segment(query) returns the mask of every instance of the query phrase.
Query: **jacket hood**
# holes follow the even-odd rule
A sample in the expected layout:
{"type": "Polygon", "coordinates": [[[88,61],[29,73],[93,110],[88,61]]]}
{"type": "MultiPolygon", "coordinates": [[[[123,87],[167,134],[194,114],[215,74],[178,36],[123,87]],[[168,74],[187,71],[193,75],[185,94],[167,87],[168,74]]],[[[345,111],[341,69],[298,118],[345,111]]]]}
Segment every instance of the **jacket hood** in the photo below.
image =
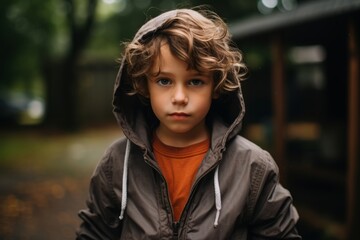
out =
{"type": "MultiPolygon", "coordinates": [[[[137,95],[129,95],[128,93],[131,88],[131,80],[127,74],[125,57],[123,58],[117,75],[114,88],[113,109],[114,114],[125,136],[133,143],[144,149],[151,149],[151,144],[152,134],[156,127],[158,122],[149,104],[144,104],[143,100],[137,95]]],[[[245,111],[245,106],[241,86],[236,90],[226,95],[222,95],[213,101],[208,117],[209,127],[217,131],[212,131],[211,144],[212,149],[218,148],[223,149],[227,141],[239,133],[241,129],[242,121],[245,111]]],[[[176,16],[179,11],[185,11],[190,14],[201,14],[195,11],[186,9],[179,9],[164,13],[150,20],[141,27],[134,37],[133,41],[141,41],[148,37],[162,27],[168,19],[176,16]]]]}

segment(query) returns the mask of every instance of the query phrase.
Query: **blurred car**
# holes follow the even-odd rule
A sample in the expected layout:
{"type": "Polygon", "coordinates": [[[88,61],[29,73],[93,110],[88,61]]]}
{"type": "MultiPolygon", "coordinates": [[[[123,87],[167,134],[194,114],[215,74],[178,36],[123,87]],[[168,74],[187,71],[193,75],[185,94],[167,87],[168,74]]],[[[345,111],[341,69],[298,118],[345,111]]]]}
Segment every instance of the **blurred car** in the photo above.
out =
{"type": "Polygon", "coordinates": [[[36,98],[31,98],[21,93],[11,94],[0,94],[0,126],[17,125],[26,125],[37,124],[41,122],[43,118],[44,114],[44,103],[42,99],[36,98]]]}

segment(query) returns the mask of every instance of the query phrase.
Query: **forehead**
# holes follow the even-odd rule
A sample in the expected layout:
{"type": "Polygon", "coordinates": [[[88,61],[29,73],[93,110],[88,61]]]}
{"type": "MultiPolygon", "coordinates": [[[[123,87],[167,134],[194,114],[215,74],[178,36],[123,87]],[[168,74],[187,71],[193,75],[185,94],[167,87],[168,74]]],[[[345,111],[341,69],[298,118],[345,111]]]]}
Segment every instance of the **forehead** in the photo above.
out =
{"type": "Polygon", "coordinates": [[[182,60],[174,54],[172,52],[168,43],[167,42],[163,42],[160,46],[157,56],[154,56],[154,62],[151,68],[150,69],[150,74],[153,75],[158,75],[159,73],[163,73],[165,72],[170,73],[174,71],[178,71],[181,70],[187,73],[187,74],[198,75],[209,75],[206,73],[202,73],[196,69],[190,67],[190,65],[186,62],[182,60]]]}

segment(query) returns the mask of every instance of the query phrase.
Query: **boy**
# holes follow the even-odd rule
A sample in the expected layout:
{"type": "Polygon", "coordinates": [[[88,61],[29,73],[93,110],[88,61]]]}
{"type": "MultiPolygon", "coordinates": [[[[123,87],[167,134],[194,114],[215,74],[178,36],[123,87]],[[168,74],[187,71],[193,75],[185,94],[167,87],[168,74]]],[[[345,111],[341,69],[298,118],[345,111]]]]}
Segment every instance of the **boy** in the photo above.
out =
{"type": "Polygon", "coordinates": [[[121,139],[110,147],[97,167],[91,181],[88,209],[78,213],[83,222],[77,233],[78,239],[296,239],[301,239],[295,227],[298,217],[290,193],[279,184],[278,169],[270,154],[238,135],[245,110],[240,84],[246,72],[241,53],[231,45],[229,33],[226,25],[215,13],[185,9],[180,9],[164,13],[148,22],[140,28],[133,41],[126,45],[114,92],[114,112],[126,138],[121,139]]]}

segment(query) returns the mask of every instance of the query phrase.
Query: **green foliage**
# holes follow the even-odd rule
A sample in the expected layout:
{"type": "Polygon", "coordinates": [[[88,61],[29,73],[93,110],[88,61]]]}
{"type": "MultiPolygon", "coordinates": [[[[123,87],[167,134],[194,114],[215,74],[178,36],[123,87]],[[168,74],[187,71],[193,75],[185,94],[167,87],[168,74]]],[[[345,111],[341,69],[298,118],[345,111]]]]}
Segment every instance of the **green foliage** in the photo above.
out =
{"type": "Polygon", "coordinates": [[[257,12],[256,5],[257,1],[249,0],[246,1],[242,0],[233,1],[235,0],[189,0],[185,1],[179,0],[104,0],[99,2],[98,11],[98,20],[96,23],[95,30],[89,46],[86,52],[86,56],[92,58],[96,58],[100,57],[110,59],[118,58],[121,51],[121,42],[131,40],[136,31],[144,24],[146,20],[155,16],[162,12],[176,8],[187,7],[191,7],[203,5],[215,11],[228,22],[249,16],[257,12]]]}
{"type": "Polygon", "coordinates": [[[0,52],[1,57],[0,60],[0,90],[21,85],[27,86],[29,81],[38,77],[39,73],[40,58],[45,55],[51,53],[51,45],[56,27],[56,19],[55,9],[57,9],[54,0],[49,0],[45,1],[39,0],[26,1],[16,0],[6,0],[2,2],[0,10],[0,27],[2,30],[2,34],[0,52]]]}

